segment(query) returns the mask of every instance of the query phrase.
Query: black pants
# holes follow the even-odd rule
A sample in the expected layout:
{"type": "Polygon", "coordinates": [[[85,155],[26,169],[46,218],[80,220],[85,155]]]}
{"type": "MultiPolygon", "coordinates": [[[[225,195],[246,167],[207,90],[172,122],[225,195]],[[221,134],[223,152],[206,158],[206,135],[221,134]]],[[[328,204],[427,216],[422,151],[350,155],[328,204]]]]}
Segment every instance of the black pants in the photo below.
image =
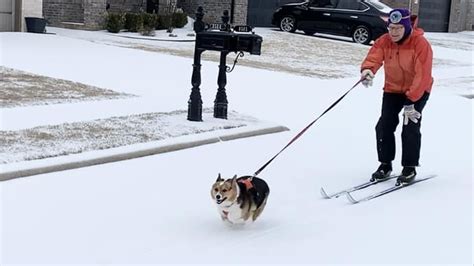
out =
{"type": "MultiPolygon", "coordinates": [[[[381,116],[376,126],[377,148],[379,162],[389,163],[395,159],[395,131],[399,122],[399,115],[406,103],[406,98],[405,94],[389,93],[384,92],[383,96],[382,111],[381,116]]],[[[421,134],[420,130],[421,124],[421,117],[417,124],[410,120],[407,125],[403,125],[402,132],[402,166],[418,166],[419,162],[421,143],[421,134]]],[[[425,93],[414,105],[416,110],[421,113],[429,97],[429,93],[425,93]]]]}

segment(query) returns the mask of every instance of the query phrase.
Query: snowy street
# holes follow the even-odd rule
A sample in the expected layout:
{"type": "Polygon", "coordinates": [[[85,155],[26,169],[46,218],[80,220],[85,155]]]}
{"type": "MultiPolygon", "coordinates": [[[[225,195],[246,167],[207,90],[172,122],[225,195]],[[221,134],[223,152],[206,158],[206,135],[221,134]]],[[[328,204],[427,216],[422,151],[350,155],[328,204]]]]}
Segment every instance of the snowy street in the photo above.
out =
{"type": "MultiPolygon", "coordinates": [[[[273,29],[257,28],[255,33],[263,36],[262,56],[245,55],[227,77],[229,120],[214,119],[207,111],[203,122],[188,122],[185,115],[191,87],[193,42],[166,42],[114,36],[103,31],[95,32],[49,28],[50,34],[0,33],[0,64],[2,75],[16,71],[17,75],[43,81],[41,89],[53,96],[36,95],[30,100],[7,101],[3,95],[0,110],[0,173],[24,169],[33,165],[48,166],[71,158],[88,159],[98,155],[116,155],[115,148],[127,152],[150,148],[156,144],[173,144],[215,138],[209,144],[133,159],[0,181],[0,264],[277,264],[473,264],[473,242],[473,130],[474,32],[446,33],[426,33],[434,52],[433,91],[423,113],[421,165],[417,170],[420,177],[436,174],[436,178],[364,203],[352,205],[344,198],[321,199],[320,188],[333,192],[367,181],[378,165],[374,128],[380,113],[384,73],[379,71],[371,88],[358,86],[265,169],[259,176],[267,181],[271,191],[265,211],[255,223],[244,227],[229,227],[222,222],[210,195],[211,186],[220,172],[225,178],[252,174],[280,150],[302,129],[349,89],[359,78],[359,65],[370,47],[324,37],[284,33],[273,29]],[[111,128],[115,131],[85,138],[111,121],[117,121],[111,128]],[[264,128],[279,128],[267,134],[244,134],[264,128]],[[33,150],[25,140],[46,141],[33,150]],[[155,114],[180,114],[164,121],[155,114]],[[55,95],[54,86],[64,92],[55,95]],[[126,138],[132,130],[134,139],[126,138]],[[65,89],[80,86],[80,90],[65,89]]],[[[201,94],[204,108],[212,110],[217,87],[218,53],[206,52],[202,64],[201,94]]],[[[394,182],[386,182],[352,194],[358,198],[391,186],[394,182]]],[[[394,172],[400,172],[400,125],[397,132],[397,156],[394,162],[394,172]]],[[[5,80],[21,89],[30,86],[10,76],[5,80]]],[[[232,65],[234,54],[228,54],[227,65],[232,65]]]]}

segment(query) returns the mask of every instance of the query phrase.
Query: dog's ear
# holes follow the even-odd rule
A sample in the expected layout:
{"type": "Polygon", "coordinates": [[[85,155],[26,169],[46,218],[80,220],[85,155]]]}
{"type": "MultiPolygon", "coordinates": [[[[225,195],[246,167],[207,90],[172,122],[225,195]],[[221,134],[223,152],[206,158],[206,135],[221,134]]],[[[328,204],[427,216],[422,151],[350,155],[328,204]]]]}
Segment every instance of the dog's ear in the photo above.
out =
{"type": "Polygon", "coordinates": [[[237,190],[238,185],[237,180],[237,175],[234,175],[232,179],[231,178],[232,189],[237,190]]]}
{"type": "Polygon", "coordinates": [[[222,177],[221,179],[221,174],[219,173],[217,178],[216,181],[216,182],[223,181],[222,177]]]}

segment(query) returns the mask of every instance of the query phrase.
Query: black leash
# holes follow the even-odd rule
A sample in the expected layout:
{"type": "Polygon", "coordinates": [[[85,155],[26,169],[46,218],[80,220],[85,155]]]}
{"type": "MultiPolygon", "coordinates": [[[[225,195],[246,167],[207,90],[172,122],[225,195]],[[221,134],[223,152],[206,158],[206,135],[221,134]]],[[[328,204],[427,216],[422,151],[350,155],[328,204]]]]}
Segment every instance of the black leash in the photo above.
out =
{"type": "Polygon", "coordinates": [[[260,168],[254,173],[253,177],[255,177],[269,165],[273,160],[289,146],[294,142],[302,135],[318,120],[330,110],[335,106],[352,90],[360,83],[364,80],[362,79],[361,79],[356,83],[346,92],[337,100],[330,106],[319,116],[308,125],[295,136],[289,143],[274,156],[260,168]]]}

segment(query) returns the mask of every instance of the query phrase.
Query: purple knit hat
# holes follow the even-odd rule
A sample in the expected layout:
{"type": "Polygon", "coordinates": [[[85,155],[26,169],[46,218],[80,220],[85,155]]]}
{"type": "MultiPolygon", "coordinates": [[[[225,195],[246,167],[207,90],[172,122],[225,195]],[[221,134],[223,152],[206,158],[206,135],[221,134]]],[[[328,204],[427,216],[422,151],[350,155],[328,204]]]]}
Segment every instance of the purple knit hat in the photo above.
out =
{"type": "Polygon", "coordinates": [[[400,8],[396,9],[393,9],[389,14],[388,24],[399,24],[404,26],[405,30],[404,36],[406,36],[411,33],[412,29],[410,15],[410,11],[407,9],[400,8]]]}

